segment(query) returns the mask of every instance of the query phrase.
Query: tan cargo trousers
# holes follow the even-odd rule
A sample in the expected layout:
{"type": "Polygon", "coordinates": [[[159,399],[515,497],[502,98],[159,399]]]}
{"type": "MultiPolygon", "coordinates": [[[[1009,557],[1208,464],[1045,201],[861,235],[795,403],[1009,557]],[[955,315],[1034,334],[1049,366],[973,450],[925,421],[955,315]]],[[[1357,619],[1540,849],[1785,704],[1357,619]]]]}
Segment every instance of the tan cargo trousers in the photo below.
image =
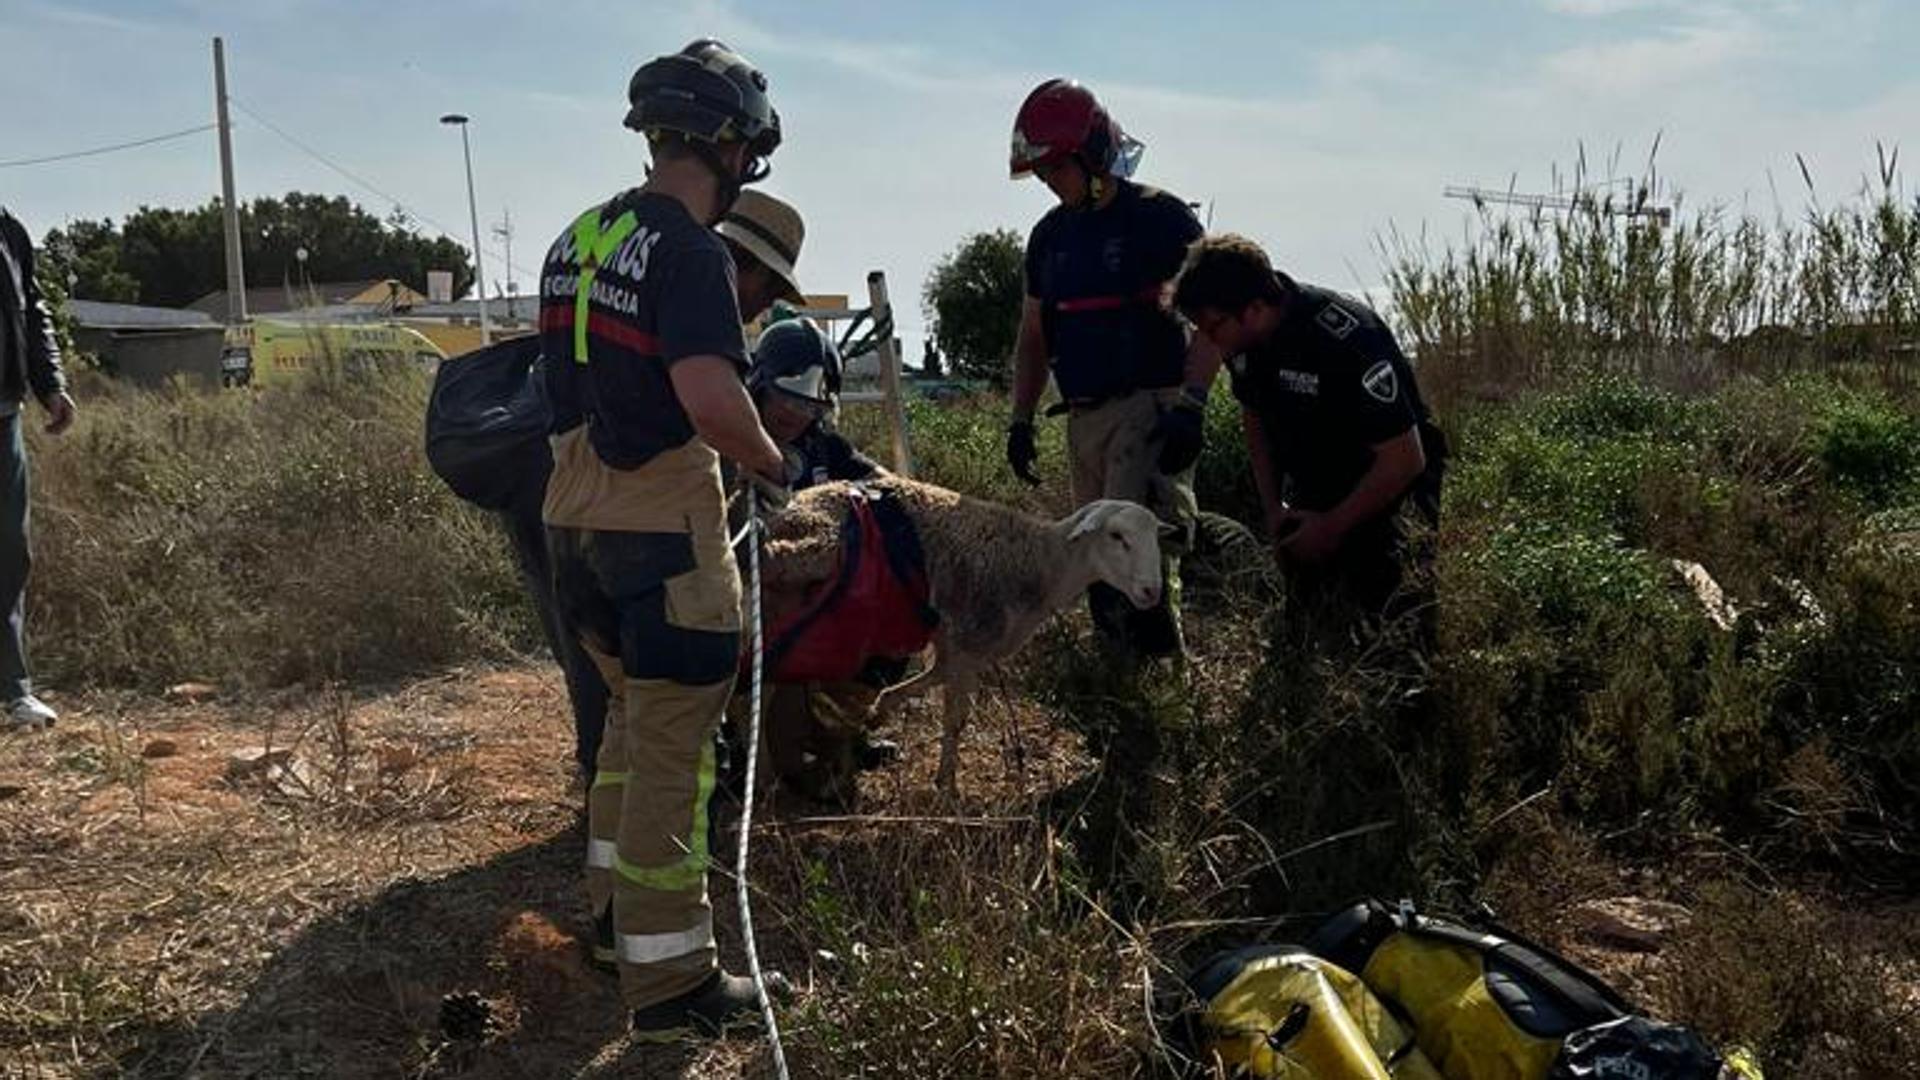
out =
{"type": "Polygon", "coordinates": [[[694,990],[718,966],[706,877],[709,863],[709,805],[716,769],[714,737],[732,691],[739,652],[741,585],[717,502],[688,512],[685,532],[622,532],[551,528],[557,596],[614,694],[589,796],[588,896],[594,912],[612,911],[613,949],[626,1005],[636,1010],[694,990]]]}
{"type": "Polygon", "coordinates": [[[1073,498],[1077,507],[1102,498],[1121,499],[1142,505],[1179,531],[1176,536],[1162,539],[1164,585],[1162,602],[1155,609],[1135,611],[1119,591],[1098,583],[1089,592],[1089,604],[1096,628],[1107,641],[1144,656],[1180,653],[1182,645],[1179,617],[1179,559],[1190,545],[1197,510],[1191,469],[1171,476],[1160,473],[1157,466],[1160,444],[1152,435],[1163,404],[1170,405],[1181,393],[1177,388],[1141,390],[1094,405],[1071,408],[1067,433],[1073,498]]]}

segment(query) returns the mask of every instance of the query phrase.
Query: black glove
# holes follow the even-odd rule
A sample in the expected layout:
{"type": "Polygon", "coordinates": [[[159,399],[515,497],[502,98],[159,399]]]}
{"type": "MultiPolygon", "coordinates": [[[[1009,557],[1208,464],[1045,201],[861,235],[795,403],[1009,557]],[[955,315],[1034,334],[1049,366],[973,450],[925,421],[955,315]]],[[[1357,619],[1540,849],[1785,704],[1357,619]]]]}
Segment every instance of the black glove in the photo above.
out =
{"type": "Polygon", "coordinates": [[[746,481],[758,497],[758,504],[763,514],[773,514],[783,510],[791,502],[792,490],[788,484],[776,482],[773,478],[751,470],[743,470],[746,481]]]}
{"type": "Polygon", "coordinates": [[[1031,421],[1015,421],[1009,426],[1006,449],[1007,460],[1014,474],[1031,485],[1039,485],[1040,479],[1033,468],[1038,456],[1034,438],[1034,428],[1031,421]]]}
{"type": "Polygon", "coordinates": [[[1169,475],[1180,473],[1192,467],[1198,459],[1204,446],[1204,414],[1200,408],[1184,401],[1162,411],[1150,436],[1150,440],[1158,440],[1161,448],[1156,465],[1160,472],[1169,475]]]}

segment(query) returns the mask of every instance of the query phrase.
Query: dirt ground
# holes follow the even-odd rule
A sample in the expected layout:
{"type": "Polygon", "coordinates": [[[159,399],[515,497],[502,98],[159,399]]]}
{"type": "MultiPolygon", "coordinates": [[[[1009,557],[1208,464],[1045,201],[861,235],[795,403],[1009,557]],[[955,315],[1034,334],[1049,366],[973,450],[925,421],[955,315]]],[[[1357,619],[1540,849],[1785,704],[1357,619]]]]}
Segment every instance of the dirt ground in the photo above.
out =
{"type": "MultiPolygon", "coordinates": [[[[613,980],[586,967],[576,934],[587,922],[577,884],[584,839],[581,792],[570,772],[572,729],[560,679],[544,669],[458,671],[377,694],[343,693],[225,700],[214,687],[180,687],[165,700],[119,695],[54,698],[62,719],[49,733],[0,738],[0,1074],[7,1077],[129,1076],[736,1076],[764,1072],[763,1047],[742,1041],[698,1051],[629,1046],[613,980]],[[442,1003],[451,995],[478,995],[490,1016],[484,1039],[449,1038],[442,1003]]],[[[1015,735],[988,715],[968,734],[963,800],[989,804],[1016,786],[1058,784],[1081,769],[1069,740],[1034,729],[1015,735]]],[[[865,782],[862,811],[876,816],[920,814],[936,808],[931,779],[938,753],[936,724],[903,724],[904,763],[865,782]]],[[[785,796],[755,811],[768,828],[855,829],[818,805],[785,796]]],[[[781,938],[776,897],[761,922],[761,955],[808,982],[809,951],[781,938]]],[[[740,961],[730,875],[714,900],[730,968],[740,961]]]]}
{"type": "MultiPolygon", "coordinates": [[[[577,885],[584,835],[564,692],[557,673],[530,668],[464,670],[380,691],[228,697],[211,687],[182,686],[163,698],[108,694],[55,698],[63,719],[51,732],[0,738],[0,1077],[732,1077],[770,1074],[765,1044],[745,1039],[703,1048],[631,1045],[613,980],[586,967],[578,934],[588,923],[577,885]]],[[[784,795],[756,809],[755,852],[792,850],[852,849],[877,831],[1012,814],[1091,769],[1076,738],[1047,729],[1031,706],[982,708],[964,743],[958,804],[933,793],[938,725],[916,704],[893,730],[905,750],[899,766],[866,777],[858,817],[784,795]]],[[[803,995],[831,993],[830,958],[787,933],[793,899],[765,891],[754,899],[763,960],[795,976],[803,995]]],[[[1603,935],[1569,950],[1643,1000],[1668,1001],[1675,978],[1639,942],[1606,948],[1603,935]]],[[[714,879],[726,964],[742,970],[730,874],[714,879]]],[[[1553,902],[1619,896],[1632,880],[1567,881],[1553,902]]],[[[1915,992],[1912,958],[1894,968],[1904,994],[1915,992]]],[[[755,880],[793,880],[790,866],[773,873],[755,880]]]]}

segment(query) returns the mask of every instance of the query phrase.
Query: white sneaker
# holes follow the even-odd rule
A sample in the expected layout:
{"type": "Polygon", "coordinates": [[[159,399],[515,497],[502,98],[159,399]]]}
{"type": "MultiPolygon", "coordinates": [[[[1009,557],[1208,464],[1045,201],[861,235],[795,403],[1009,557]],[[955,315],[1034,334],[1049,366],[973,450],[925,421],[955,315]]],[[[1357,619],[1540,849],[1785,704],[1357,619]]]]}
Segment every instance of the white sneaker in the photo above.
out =
{"type": "Polygon", "coordinates": [[[38,731],[54,725],[58,716],[57,712],[33,695],[28,694],[10,703],[6,708],[5,723],[8,730],[18,732],[38,731]]]}

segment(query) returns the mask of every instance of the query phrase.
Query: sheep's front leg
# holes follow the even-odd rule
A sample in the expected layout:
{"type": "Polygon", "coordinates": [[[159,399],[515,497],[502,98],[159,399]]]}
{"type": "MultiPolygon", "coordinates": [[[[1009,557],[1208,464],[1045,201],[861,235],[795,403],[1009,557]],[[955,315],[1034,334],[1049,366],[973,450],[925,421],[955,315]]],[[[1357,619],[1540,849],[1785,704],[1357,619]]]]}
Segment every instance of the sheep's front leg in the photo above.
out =
{"type": "Polygon", "coordinates": [[[957,795],[956,769],[959,738],[968,720],[973,700],[976,680],[973,674],[950,671],[946,679],[944,721],[941,758],[936,777],[937,786],[942,793],[949,796],[957,795]]]}

